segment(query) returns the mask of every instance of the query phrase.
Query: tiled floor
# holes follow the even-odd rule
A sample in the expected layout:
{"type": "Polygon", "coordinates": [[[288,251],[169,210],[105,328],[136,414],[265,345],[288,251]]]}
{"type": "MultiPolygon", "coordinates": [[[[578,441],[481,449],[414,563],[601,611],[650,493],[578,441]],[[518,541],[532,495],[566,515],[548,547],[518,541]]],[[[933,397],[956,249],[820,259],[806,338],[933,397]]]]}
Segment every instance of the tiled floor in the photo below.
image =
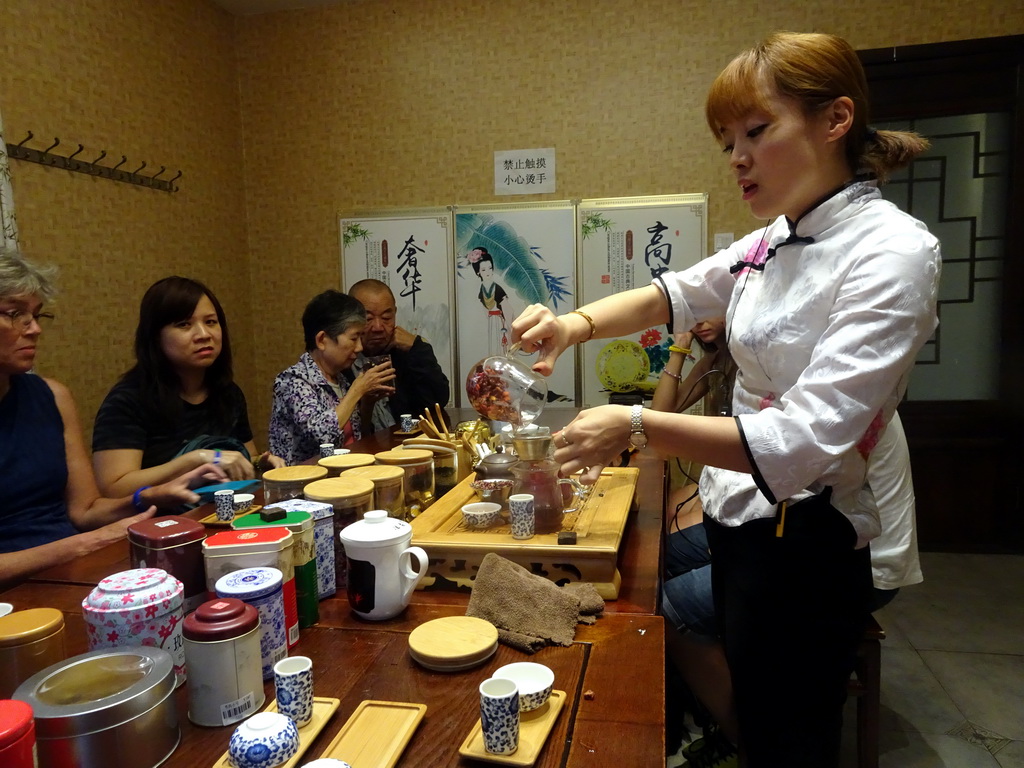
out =
{"type": "MultiPolygon", "coordinates": [[[[882,644],[880,768],[1024,768],[1024,556],[921,553],[925,582],[902,590],[898,598],[875,616],[888,635],[882,644]]],[[[847,706],[842,768],[856,768],[856,751],[852,727],[856,720],[853,700],[847,706]]],[[[681,764],[670,758],[669,766],[681,764]]]]}

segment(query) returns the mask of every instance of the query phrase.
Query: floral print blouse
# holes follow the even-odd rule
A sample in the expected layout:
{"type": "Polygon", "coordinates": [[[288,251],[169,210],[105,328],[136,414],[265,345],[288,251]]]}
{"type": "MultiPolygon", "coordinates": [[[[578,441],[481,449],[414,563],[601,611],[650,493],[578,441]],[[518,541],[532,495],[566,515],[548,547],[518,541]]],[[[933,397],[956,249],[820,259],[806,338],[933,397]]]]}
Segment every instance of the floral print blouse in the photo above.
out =
{"type": "Polygon", "coordinates": [[[270,451],[292,465],[318,455],[321,443],[334,443],[337,447],[361,438],[361,422],[357,408],[346,425],[339,425],[335,408],[349,388],[349,382],[342,376],[338,378],[341,398],[308,351],[295,364],[278,375],[275,380],[273,401],[269,432],[270,451]]]}

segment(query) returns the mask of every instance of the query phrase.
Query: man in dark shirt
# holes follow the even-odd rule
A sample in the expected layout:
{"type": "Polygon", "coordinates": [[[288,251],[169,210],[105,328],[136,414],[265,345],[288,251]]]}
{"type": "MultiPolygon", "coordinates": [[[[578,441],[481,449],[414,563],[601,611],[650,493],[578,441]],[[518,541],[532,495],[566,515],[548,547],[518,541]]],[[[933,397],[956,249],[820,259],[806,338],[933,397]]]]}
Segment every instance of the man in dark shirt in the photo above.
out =
{"type": "MultiPolygon", "coordinates": [[[[443,408],[447,403],[450,395],[449,381],[439,364],[429,343],[396,324],[396,303],[393,293],[385,283],[370,278],[356,282],[348,292],[365,307],[367,323],[364,331],[362,356],[356,365],[364,364],[364,357],[389,354],[396,373],[395,392],[386,398],[387,409],[396,423],[402,414],[421,415],[424,409],[439,403],[443,408]]],[[[373,420],[375,430],[383,427],[379,413],[375,413],[373,420]]]]}

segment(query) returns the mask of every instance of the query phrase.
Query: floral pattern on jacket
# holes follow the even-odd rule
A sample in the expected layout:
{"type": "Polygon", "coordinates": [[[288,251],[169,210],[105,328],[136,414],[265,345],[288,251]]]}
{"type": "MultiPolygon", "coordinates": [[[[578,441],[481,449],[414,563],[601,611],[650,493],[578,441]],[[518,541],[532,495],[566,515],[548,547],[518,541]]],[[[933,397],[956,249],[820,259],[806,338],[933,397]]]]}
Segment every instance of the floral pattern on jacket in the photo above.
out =
{"type": "MultiPolygon", "coordinates": [[[[334,389],[309,352],[305,352],[295,364],[278,375],[275,380],[273,401],[269,432],[270,452],[282,458],[290,465],[318,455],[320,444],[328,442],[340,445],[361,438],[361,423],[357,408],[350,418],[352,437],[346,441],[335,410],[340,400],[334,389]]],[[[338,381],[343,397],[351,384],[342,376],[338,376],[338,381]]]]}

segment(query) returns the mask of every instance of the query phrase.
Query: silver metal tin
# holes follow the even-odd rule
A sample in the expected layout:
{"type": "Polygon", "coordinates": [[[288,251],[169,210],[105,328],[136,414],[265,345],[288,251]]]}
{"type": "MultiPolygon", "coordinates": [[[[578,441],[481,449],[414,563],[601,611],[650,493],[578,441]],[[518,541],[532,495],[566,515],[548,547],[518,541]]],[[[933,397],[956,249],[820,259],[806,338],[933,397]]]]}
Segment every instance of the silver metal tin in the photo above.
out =
{"type": "Polygon", "coordinates": [[[13,698],[29,703],[34,712],[39,764],[51,768],[154,768],[166,760],[178,745],[180,734],[174,698],[175,680],[172,656],[159,648],[138,646],[100,649],[73,657],[42,670],[21,684],[13,698]]]}

